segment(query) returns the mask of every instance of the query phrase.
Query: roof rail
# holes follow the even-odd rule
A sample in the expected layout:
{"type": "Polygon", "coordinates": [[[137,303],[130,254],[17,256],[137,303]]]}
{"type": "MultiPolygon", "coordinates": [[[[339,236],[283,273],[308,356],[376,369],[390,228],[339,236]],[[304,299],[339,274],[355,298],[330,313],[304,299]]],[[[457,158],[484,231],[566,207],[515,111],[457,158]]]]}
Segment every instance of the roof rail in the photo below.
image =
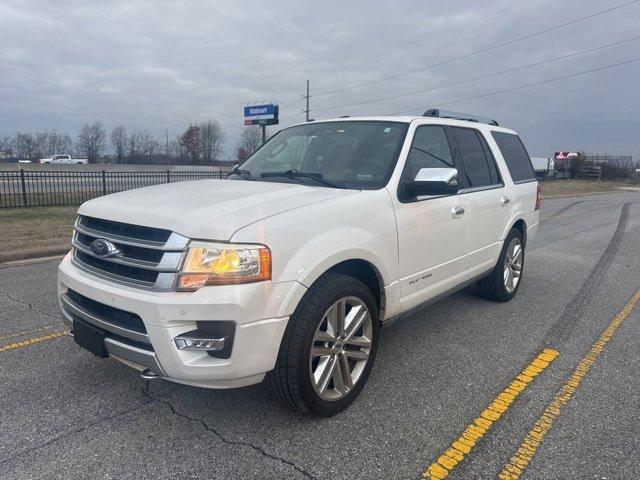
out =
{"type": "Polygon", "coordinates": [[[439,109],[429,109],[424,112],[423,116],[428,117],[447,118],[460,120],[478,123],[483,123],[496,126],[499,126],[498,122],[492,119],[469,114],[450,111],[443,110],[439,109]]]}

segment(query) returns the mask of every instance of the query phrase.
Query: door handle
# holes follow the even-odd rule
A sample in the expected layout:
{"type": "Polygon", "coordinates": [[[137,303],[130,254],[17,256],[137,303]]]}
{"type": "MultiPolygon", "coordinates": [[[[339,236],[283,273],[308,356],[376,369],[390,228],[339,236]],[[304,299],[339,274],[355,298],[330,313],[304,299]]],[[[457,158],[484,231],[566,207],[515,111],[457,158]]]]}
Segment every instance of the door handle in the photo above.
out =
{"type": "Polygon", "coordinates": [[[501,197],[501,204],[504,205],[508,204],[510,202],[510,198],[506,195],[501,197]]]}
{"type": "Polygon", "coordinates": [[[464,207],[460,205],[457,205],[452,208],[452,217],[455,218],[459,218],[463,216],[465,212],[465,211],[464,207]]]}

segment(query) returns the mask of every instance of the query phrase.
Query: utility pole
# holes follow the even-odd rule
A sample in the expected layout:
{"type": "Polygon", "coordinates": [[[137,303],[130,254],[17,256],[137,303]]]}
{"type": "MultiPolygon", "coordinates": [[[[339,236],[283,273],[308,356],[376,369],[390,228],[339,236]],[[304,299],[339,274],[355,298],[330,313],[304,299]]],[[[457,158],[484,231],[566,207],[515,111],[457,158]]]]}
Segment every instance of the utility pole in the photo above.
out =
{"type": "Polygon", "coordinates": [[[306,85],[306,97],[305,95],[306,101],[306,106],[305,110],[306,116],[306,120],[308,123],[310,119],[309,115],[310,111],[309,106],[309,97],[310,99],[309,90],[309,81],[307,78],[306,85]]]}

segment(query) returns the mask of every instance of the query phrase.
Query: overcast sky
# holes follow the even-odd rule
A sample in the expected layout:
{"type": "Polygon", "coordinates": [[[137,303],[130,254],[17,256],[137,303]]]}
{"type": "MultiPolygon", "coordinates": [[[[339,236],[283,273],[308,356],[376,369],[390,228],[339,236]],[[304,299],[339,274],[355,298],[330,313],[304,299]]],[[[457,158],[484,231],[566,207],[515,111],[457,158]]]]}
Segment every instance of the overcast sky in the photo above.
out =
{"type": "MultiPolygon", "coordinates": [[[[227,157],[231,154],[243,125],[242,106],[251,102],[274,101],[284,103],[301,98],[307,78],[311,80],[311,102],[312,118],[367,114],[376,115],[412,109],[416,115],[430,106],[621,62],[640,57],[640,40],[512,73],[396,99],[350,107],[339,106],[429,88],[537,62],[623,40],[640,35],[640,2],[584,21],[498,49],[416,73],[330,95],[313,95],[414,70],[504,42],[629,1],[625,0],[499,0],[478,2],[469,0],[357,1],[246,1],[240,2],[132,0],[128,1],[62,1],[0,0],[0,134],[55,128],[75,135],[83,123],[100,118],[107,129],[119,124],[163,136],[166,127],[172,137],[190,122],[217,118],[227,131],[227,157]]],[[[640,61],[583,76],[449,105],[448,109],[489,116],[519,131],[533,156],[547,156],[560,149],[640,155],[640,61]]],[[[284,119],[299,113],[304,103],[281,106],[280,116],[284,119]]],[[[305,119],[302,113],[280,126],[305,119]]]]}

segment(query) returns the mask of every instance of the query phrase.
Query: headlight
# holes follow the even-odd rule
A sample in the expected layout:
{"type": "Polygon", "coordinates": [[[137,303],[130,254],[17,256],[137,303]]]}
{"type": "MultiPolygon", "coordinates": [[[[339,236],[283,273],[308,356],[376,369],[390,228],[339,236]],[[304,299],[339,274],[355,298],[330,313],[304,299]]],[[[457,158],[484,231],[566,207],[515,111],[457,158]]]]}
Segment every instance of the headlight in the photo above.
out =
{"type": "Polygon", "coordinates": [[[271,253],[268,247],[261,245],[223,244],[198,243],[191,243],[178,278],[177,289],[183,291],[192,291],[206,285],[234,284],[269,280],[271,276],[271,253]]]}

